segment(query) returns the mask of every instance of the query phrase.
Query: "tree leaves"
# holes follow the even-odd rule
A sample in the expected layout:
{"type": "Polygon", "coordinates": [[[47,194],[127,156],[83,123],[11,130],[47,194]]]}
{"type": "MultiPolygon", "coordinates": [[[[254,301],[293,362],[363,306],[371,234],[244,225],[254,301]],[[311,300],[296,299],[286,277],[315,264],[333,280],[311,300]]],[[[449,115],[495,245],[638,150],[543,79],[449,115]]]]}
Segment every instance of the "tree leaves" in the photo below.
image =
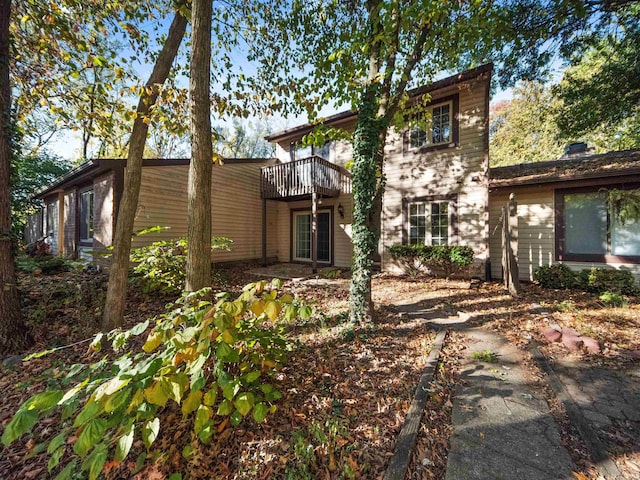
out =
{"type": "Polygon", "coordinates": [[[87,452],[102,440],[107,427],[107,420],[102,418],[94,418],[86,423],[74,445],[74,452],[80,456],[84,456],[87,452]]]}
{"type": "Polygon", "coordinates": [[[2,436],[2,442],[4,445],[8,445],[25,433],[31,430],[32,427],[36,424],[38,417],[37,411],[34,410],[20,409],[14,416],[12,420],[6,426],[2,436]]]}
{"type": "Polygon", "coordinates": [[[150,447],[156,439],[158,435],[160,426],[160,422],[158,417],[155,418],[144,424],[142,428],[142,438],[143,442],[147,448],[151,448],[150,447]]]}
{"type": "Polygon", "coordinates": [[[114,459],[119,462],[123,462],[127,456],[132,446],[134,437],[134,433],[135,429],[133,424],[131,424],[128,429],[118,440],[116,445],[116,449],[114,459]]]}

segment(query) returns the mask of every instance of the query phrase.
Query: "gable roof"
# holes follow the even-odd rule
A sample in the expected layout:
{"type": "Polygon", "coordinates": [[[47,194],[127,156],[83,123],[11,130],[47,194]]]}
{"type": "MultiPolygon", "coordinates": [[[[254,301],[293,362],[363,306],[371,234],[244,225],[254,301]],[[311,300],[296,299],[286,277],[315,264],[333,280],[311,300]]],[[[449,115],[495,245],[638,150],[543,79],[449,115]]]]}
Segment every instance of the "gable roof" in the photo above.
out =
{"type": "Polygon", "coordinates": [[[542,184],[569,180],[590,179],[635,174],[640,174],[640,149],[615,151],[599,154],[588,154],[551,161],[515,165],[490,169],[490,188],[497,188],[509,186],[542,184]]]}
{"type": "MultiPolygon", "coordinates": [[[[348,110],[326,117],[319,121],[300,125],[274,133],[265,137],[266,140],[272,142],[282,140],[288,137],[293,137],[303,135],[309,132],[317,126],[322,124],[333,125],[338,125],[357,118],[357,111],[348,110]]],[[[409,91],[407,92],[410,97],[418,96],[453,85],[471,80],[492,71],[494,65],[490,63],[471,69],[467,70],[409,91]]]]}

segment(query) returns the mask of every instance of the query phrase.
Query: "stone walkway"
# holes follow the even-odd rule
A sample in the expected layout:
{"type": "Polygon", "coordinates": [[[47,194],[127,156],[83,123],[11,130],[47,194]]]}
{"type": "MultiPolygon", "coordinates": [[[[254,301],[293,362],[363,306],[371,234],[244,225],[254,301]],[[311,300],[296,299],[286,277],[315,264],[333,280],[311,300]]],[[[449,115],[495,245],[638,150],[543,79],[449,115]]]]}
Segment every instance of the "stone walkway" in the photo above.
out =
{"type": "Polygon", "coordinates": [[[461,366],[460,382],[455,392],[452,419],[454,429],[447,465],[446,480],[522,479],[533,480],[574,479],[572,460],[560,440],[560,434],[545,400],[523,367],[524,354],[500,335],[480,328],[462,329],[468,337],[468,345],[461,366]]]}

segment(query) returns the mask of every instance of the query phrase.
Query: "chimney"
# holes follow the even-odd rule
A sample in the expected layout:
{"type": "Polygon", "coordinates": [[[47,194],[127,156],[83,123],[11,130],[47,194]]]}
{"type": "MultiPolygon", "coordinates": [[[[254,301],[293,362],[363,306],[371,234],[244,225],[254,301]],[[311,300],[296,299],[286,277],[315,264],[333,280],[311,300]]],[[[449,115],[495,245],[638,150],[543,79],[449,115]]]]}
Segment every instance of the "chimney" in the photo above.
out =
{"type": "Polygon", "coordinates": [[[583,142],[575,142],[567,145],[565,148],[564,157],[572,156],[587,153],[588,150],[587,143],[583,142]]]}

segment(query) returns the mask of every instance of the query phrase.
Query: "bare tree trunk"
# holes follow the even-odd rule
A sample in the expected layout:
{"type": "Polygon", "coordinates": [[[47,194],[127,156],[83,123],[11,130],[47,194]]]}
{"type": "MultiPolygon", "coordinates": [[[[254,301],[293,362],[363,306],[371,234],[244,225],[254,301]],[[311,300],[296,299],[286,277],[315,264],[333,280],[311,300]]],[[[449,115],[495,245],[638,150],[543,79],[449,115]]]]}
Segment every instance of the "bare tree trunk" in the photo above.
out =
{"type": "Polygon", "coordinates": [[[155,103],[159,94],[159,88],[166,81],[186,30],[187,20],[182,14],[176,11],[164,45],[157,59],[145,88],[141,94],[137,108],[137,113],[129,143],[124,189],[117,216],[113,255],[109,270],[109,282],[103,320],[103,329],[108,330],[121,326],[125,307],[128,269],[133,227],[141,183],[143,154],[148,131],[148,118],[152,107],[155,103]]]}
{"type": "Polygon", "coordinates": [[[188,185],[188,246],[185,290],[194,291],[211,285],[211,194],[213,157],[210,112],[211,35],[212,17],[212,0],[192,0],[192,43],[190,73],[190,125],[192,149],[188,185]]]}
{"type": "Polygon", "coordinates": [[[10,175],[12,152],[11,140],[12,136],[11,119],[11,94],[9,80],[9,28],[11,4],[11,0],[0,0],[0,355],[25,349],[31,342],[31,337],[22,320],[19,298],[16,281],[15,268],[12,251],[11,232],[11,208],[10,175]]]}

